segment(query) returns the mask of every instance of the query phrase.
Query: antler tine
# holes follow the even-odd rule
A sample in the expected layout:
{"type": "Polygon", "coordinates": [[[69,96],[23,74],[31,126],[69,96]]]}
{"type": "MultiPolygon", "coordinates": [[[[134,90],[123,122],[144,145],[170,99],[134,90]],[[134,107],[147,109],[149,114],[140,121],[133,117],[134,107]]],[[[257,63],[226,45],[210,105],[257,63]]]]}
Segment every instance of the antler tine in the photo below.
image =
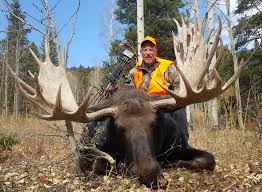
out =
{"type": "Polygon", "coordinates": [[[45,60],[47,63],[51,62],[50,55],[50,49],[49,44],[50,38],[48,37],[50,37],[49,33],[50,35],[49,26],[47,32],[47,33],[45,37],[45,60]]]}
{"type": "Polygon", "coordinates": [[[239,78],[241,72],[244,67],[245,67],[246,63],[243,59],[241,59],[238,69],[230,79],[223,85],[222,90],[224,91],[228,89],[232,84],[233,83],[234,83],[237,78],[239,78]]]}
{"type": "MultiPolygon", "coordinates": [[[[33,81],[35,82],[35,89],[34,89],[23,81],[14,73],[10,67],[9,65],[8,67],[11,73],[15,80],[17,88],[26,98],[37,106],[41,109],[49,113],[53,112],[52,111],[52,109],[48,102],[44,99],[40,91],[40,89],[39,85],[37,81],[33,81]]],[[[35,74],[34,80],[38,78],[37,77],[35,74]]]]}
{"type": "Polygon", "coordinates": [[[203,21],[202,22],[200,32],[200,34],[203,34],[205,30],[206,22],[207,18],[207,14],[206,14],[203,21]]]}
{"type": "Polygon", "coordinates": [[[216,51],[216,49],[218,45],[220,38],[220,36],[222,28],[222,22],[220,18],[219,19],[219,25],[218,30],[216,35],[215,40],[212,46],[211,50],[209,54],[209,56],[207,60],[207,65],[209,66],[212,60],[212,58],[213,58],[216,51]]]}
{"type": "Polygon", "coordinates": [[[220,36],[220,50],[218,58],[217,57],[216,64],[214,66],[215,69],[218,69],[220,65],[224,55],[224,47],[222,38],[220,36]]]}
{"type": "Polygon", "coordinates": [[[61,58],[61,54],[59,44],[58,36],[56,28],[52,19],[51,18],[51,22],[53,31],[53,37],[54,35],[53,40],[55,44],[58,56],[58,59],[60,62],[61,58]]]}
{"type": "Polygon", "coordinates": [[[60,52],[59,50],[60,55],[59,53],[60,56],[60,60],[59,58],[60,65],[61,65],[65,66],[66,64],[66,52],[65,48],[62,48],[60,52]]]}
{"type": "Polygon", "coordinates": [[[53,114],[54,112],[54,114],[58,112],[62,111],[62,107],[61,92],[62,84],[60,84],[57,94],[55,107],[54,110],[53,114]]]}
{"type": "Polygon", "coordinates": [[[181,16],[181,25],[182,27],[186,25],[185,22],[185,21],[182,15],[181,16]]]}
{"type": "Polygon", "coordinates": [[[29,49],[32,55],[36,61],[38,65],[41,65],[42,63],[36,55],[34,51],[30,48],[29,49]]]}
{"type": "Polygon", "coordinates": [[[30,92],[30,94],[33,94],[35,93],[34,89],[29,85],[27,85],[24,81],[19,78],[18,78],[9,65],[7,65],[8,68],[12,76],[14,77],[15,81],[15,82],[19,83],[19,87],[20,85],[22,90],[23,88],[24,92],[26,92],[28,94],[27,92],[30,92]]]}
{"type": "Polygon", "coordinates": [[[84,110],[85,112],[89,104],[90,97],[92,92],[93,86],[91,86],[88,90],[88,91],[82,103],[80,104],[79,109],[80,110],[84,110]]]}
{"type": "Polygon", "coordinates": [[[175,19],[173,19],[176,24],[178,32],[179,34],[179,32],[180,28],[179,30],[180,25],[179,22],[175,19]]]}

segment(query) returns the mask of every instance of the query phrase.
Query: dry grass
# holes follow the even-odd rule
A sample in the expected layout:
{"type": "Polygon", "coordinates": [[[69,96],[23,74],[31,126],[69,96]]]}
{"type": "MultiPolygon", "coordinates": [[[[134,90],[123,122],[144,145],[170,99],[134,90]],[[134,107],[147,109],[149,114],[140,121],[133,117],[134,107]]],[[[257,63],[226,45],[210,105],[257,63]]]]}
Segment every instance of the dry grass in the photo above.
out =
{"type": "MultiPolygon", "coordinates": [[[[6,120],[0,120],[0,134],[13,135],[18,138],[19,144],[13,147],[11,151],[4,151],[0,152],[0,191],[151,191],[143,185],[140,185],[135,178],[127,178],[122,174],[107,176],[98,176],[91,174],[85,178],[80,178],[75,175],[72,158],[67,140],[63,138],[64,133],[58,130],[59,126],[63,130],[63,122],[55,123],[46,122],[35,119],[21,119],[14,121],[12,117],[6,120]],[[49,136],[44,136],[44,134],[59,134],[61,137],[49,136]]],[[[255,132],[246,130],[244,137],[241,130],[233,129],[211,131],[205,128],[201,122],[190,134],[190,145],[210,151],[215,155],[217,165],[214,173],[199,172],[181,169],[172,169],[164,170],[164,176],[170,180],[169,191],[262,191],[262,142],[255,132]]]]}

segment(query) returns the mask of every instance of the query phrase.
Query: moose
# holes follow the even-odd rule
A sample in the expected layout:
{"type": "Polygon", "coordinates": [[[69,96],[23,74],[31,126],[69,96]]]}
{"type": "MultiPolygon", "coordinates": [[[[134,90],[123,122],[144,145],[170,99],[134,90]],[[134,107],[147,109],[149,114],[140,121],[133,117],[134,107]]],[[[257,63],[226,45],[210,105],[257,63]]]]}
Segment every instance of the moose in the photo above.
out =
{"type": "MultiPolygon", "coordinates": [[[[38,114],[39,118],[51,121],[56,120],[64,120],[85,123],[102,119],[106,119],[106,124],[107,140],[105,145],[99,149],[109,154],[119,162],[125,162],[130,168],[130,172],[137,176],[143,183],[149,186],[155,183],[161,176],[161,167],[170,166],[181,166],[192,169],[205,169],[213,172],[215,165],[215,158],[211,153],[191,147],[188,142],[181,126],[181,122],[187,121],[181,117],[181,108],[194,103],[205,102],[218,96],[230,87],[234,81],[238,78],[244,65],[242,61],[237,72],[225,83],[223,83],[217,71],[223,56],[223,43],[221,37],[222,24],[220,19],[214,42],[210,44],[210,34],[205,39],[205,21],[199,26],[191,21],[185,22],[182,18],[180,23],[174,19],[177,26],[178,34],[173,34],[174,44],[174,48],[176,57],[177,69],[180,75],[179,90],[173,91],[159,84],[168,94],[167,96],[149,96],[144,92],[134,88],[127,86],[119,90],[108,100],[101,104],[93,106],[89,106],[90,90],[82,103],[78,106],[72,94],[66,74],[65,63],[66,65],[65,52],[59,50],[59,65],[52,64],[49,55],[49,43],[47,34],[45,42],[45,62],[41,61],[32,50],[30,50],[39,65],[39,75],[35,74],[34,77],[35,89],[24,82],[10,69],[15,79],[18,90],[29,100],[42,110],[43,114],[38,114]],[[214,66],[210,67],[211,62],[214,57],[216,57],[216,62],[214,66]],[[175,117],[168,117],[172,111],[177,111],[175,117]],[[171,127],[169,121],[177,121],[175,127],[171,127]],[[218,57],[216,54],[218,47],[220,43],[218,57]]],[[[98,160],[94,171],[102,174],[105,170],[105,162],[98,160]]]]}

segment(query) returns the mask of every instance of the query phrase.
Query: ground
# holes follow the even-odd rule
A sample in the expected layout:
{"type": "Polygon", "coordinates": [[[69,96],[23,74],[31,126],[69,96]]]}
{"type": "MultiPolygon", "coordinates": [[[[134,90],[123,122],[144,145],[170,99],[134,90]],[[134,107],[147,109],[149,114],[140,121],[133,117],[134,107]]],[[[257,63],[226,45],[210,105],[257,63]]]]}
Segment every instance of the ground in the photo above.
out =
{"type": "MultiPolygon", "coordinates": [[[[75,172],[73,159],[70,150],[70,146],[66,138],[66,133],[60,130],[65,130],[63,122],[49,122],[38,120],[34,118],[24,118],[16,120],[11,117],[5,120],[0,118],[0,135],[9,135],[17,139],[19,143],[13,146],[11,150],[0,150],[0,191],[66,191],[154,191],[140,184],[135,178],[130,177],[126,177],[124,173],[118,173],[117,176],[113,171],[110,175],[102,176],[98,176],[91,173],[86,177],[77,177],[75,172]]],[[[208,129],[200,124],[194,125],[194,130],[190,130],[190,144],[195,147],[204,149],[214,154],[216,161],[216,169],[213,173],[172,168],[163,170],[164,177],[170,181],[167,189],[155,189],[155,191],[253,191],[262,191],[262,145],[261,136],[257,133],[248,128],[244,131],[232,127],[230,128],[212,131],[208,129]]],[[[81,133],[81,125],[75,125],[77,133],[81,133]]]]}

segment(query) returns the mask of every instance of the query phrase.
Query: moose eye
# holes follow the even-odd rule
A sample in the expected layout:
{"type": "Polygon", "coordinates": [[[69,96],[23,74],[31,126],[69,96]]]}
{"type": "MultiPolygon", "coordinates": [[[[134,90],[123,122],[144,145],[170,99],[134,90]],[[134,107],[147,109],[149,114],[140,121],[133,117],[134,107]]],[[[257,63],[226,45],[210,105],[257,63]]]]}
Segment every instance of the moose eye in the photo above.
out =
{"type": "Polygon", "coordinates": [[[126,131],[127,130],[122,127],[118,127],[117,129],[120,135],[121,134],[125,134],[126,131]]]}

